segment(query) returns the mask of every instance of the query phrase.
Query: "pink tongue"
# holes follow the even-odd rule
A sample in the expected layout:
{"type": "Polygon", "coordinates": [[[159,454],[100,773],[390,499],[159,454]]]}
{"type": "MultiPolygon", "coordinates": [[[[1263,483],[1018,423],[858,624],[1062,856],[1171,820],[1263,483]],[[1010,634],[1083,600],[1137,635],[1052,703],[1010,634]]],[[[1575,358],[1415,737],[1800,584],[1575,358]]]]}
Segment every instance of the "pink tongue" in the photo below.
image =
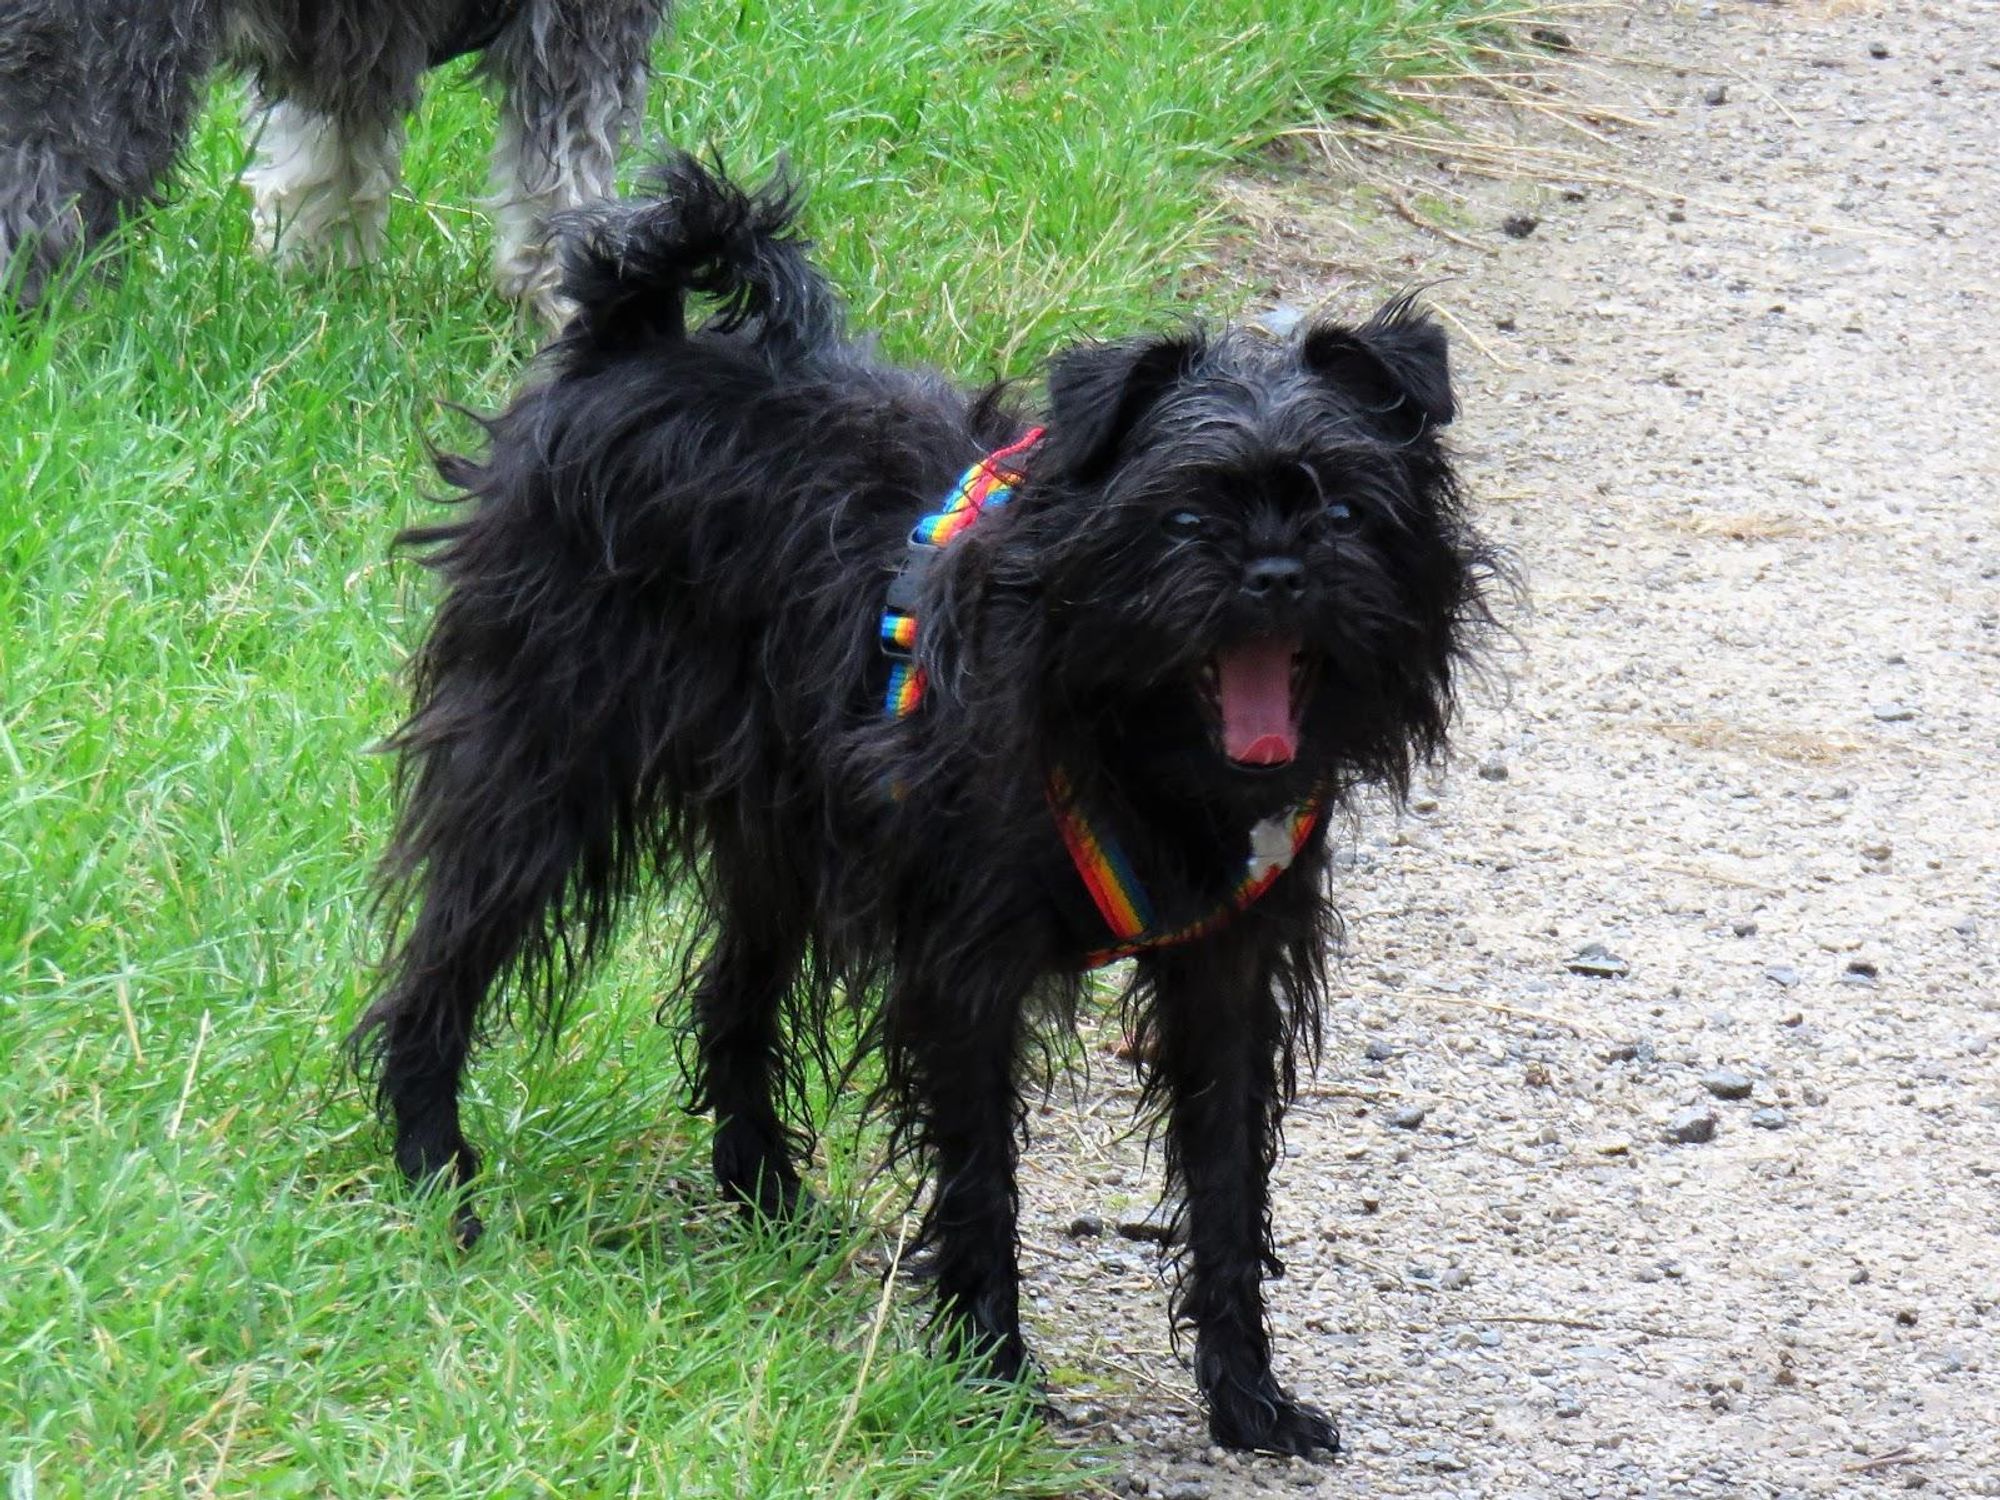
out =
{"type": "Polygon", "coordinates": [[[1292,663],[1299,644],[1295,637],[1271,637],[1254,640],[1218,653],[1216,661],[1225,754],[1234,762],[1268,766],[1289,763],[1297,753],[1297,727],[1294,719],[1291,690],[1292,663]]]}

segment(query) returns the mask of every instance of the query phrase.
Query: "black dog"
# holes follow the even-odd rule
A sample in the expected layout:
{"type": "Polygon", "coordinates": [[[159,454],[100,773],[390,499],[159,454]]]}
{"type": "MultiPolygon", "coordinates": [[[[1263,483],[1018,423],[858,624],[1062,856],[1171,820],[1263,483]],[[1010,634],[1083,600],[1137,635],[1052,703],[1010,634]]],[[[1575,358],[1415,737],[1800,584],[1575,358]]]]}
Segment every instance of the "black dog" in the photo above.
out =
{"type": "Polygon", "coordinates": [[[161,192],[190,130],[203,88],[219,62],[255,75],[253,129],[260,158],[247,174],[261,246],[284,257],[371,258],[381,246],[403,138],[426,70],[470,51],[504,96],[493,167],[497,281],[503,293],[556,317],[557,261],[546,234],[549,217],[612,193],[615,149],[641,111],[650,45],[670,0],[8,0],[0,6],[0,293],[34,304],[68,254],[103,237],[161,192]]]}
{"type": "Polygon", "coordinates": [[[795,238],[785,184],[746,194],[684,158],[662,171],[660,201],[607,208],[582,220],[566,288],[583,311],[553,348],[548,377],[489,425],[488,454],[440,463],[471,507],[462,521],[411,532],[446,591],[416,665],[415,710],[398,734],[405,802],[387,872],[405,920],[384,991],[357,1029],[410,1179],[469,1182],[477,1160],[459,1128],[457,1089],[485,1001],[509,979],[551,1020],[569,980],[605,947],[624,900],[650,883],[695,881],[712,939],[692,997],[700,1103],[715,1111],[714,1168],[723,1190],[765,1214],[792,1208],[809,1129],[801,1078],[826,1056],[828,1006],[842,994],[880,1055],[898,1145],[929,1169],[925,1220],[944,1328],[1010,1377],[1025,1364],[1017,1304],[1015,1167],[1038,1028],[1067,1021],[1089,965],[1137,950],[1128,1000],[1186,1242],[1175,1314],[1195,1330],[1195,1371],[1219,1443],[1302,1454],[1337,1446],[1333,1425],[1274,1381],[1260,1283],[1274,1273],[1267,1184],[1297,1058],[1314,1050],[1333,914],[1322,891],[1328,819],[1363,781],[1403,787],[1414,758],[1439,750],[1487,565],[1435,433],[1454,414],[1442,333],[1401,302],[1357,328],[1320,324],[1285,346],[1237,333],[1078,346],[1055,359],[1039,433],[996,391],[969,397],[936,375],[887,365],[843,332],[840,305],[795,238]],[[936,514],[956,481],[986,508],[947,548],[936,514]],[[719,314],[689,330],[689,294],[715,298],[719,314]]]}

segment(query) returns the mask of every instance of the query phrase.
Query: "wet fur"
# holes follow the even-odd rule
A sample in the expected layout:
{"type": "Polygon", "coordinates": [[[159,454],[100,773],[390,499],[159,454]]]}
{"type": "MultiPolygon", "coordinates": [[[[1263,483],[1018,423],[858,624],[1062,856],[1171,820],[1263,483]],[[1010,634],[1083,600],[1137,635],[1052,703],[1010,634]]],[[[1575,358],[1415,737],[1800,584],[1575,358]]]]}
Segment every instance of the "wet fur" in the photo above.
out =
{"type": "MultiPolygon", "coordinates": [[[[460,1130],[456,1095],[468,1052],[508,994],[548,1025],[633,898],[684,881],[700,893],[702,959],[690,994],[695,1098],[715,1114],[714,1168],[722,1190],[766,1214],[791,1210],[812,1128],[804,1083],[824,1060],[837,997],[879,1056],[897,1145],[929,1178],[925,1220],[942,1328],[1010,1377],[1026,1363],[1018,1316],[1016,1162],[1039,1048],[1074,1015],[1088,952],[1106,940],[1048,812],[1049,771],[1062,766],[1093,817],[1114,828],[1167,914],[1209,911],[1244,868],[1250,825],[1317,790],[1337,808],[1364,782],[1401,790],[1415,761],[1440,750],[1488,565],[1436,436],[1453,412],[1442,333],[1403,302],[1358,328],[1322,323],[1284,345],[1238,331],[1075,346],[1051,364],[1044,437],[1013,500],[952,545],[925,585],[920,646],[930,693],[911,719],[884,717],[880,611],[910,528],[979,457],[1018,438],[1030,421],[1007,391],[966,392],[935,373],[889,365],[844,331],[841,306],[797,239],[783,183],[746,195],[684,157],[660,172],[657,198],[581,217],[566,288],[583,312],[547,355],[542,378],[488,425],[485,453],[441,462],[464,514],[408,534],[444,587],[415,669],[414,711],[398,733],[402,814],[385,870],[397,927],[383,990],[357,1029],[409,1178],[469,1185],[478,1160],[460,1130]],[[1295,763],[1255,775],[1226,764],[1201,717],[1194,676],[1219,643],[1272,630],[1277,609],[1325,658],[1295,763]],[[1251,599],[1241,586],[1246,561],[1276,551],[1304,559],[1309,584],[1298,602],[1251,599]],[[1210,520],[1199,543],[1172,540],[1162,517],[1195,506],[1210,520]],[[1351,531],[1332,525],[1337,495],[1362,519],[1351,531]],[[691,295],[717,308],[690,328],[691,295]]],[[[1305,1454],[1337,1445],[1327,1417],[1287,1395],[1272,1375],[1261,1282],[1276,1273],[1267,1185],[1298,1067],[1313,1055],[1334,925],[1325,822],[1265,898],[1209,937],[1141,956],[1126,999],[1184,1239],[1175,1306],[1219,1443],[1305,1454]]]]}

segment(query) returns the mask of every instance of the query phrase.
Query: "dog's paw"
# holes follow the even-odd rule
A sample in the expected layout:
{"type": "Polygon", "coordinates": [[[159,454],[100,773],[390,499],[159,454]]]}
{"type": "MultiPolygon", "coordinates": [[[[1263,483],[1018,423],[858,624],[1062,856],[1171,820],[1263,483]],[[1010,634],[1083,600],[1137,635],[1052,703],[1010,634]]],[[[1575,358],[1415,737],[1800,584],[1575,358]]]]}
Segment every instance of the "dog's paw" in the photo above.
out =
{"type": "Polygon", "coordinates": [[[1004,1335],[987,1335],[981,1338],[978,1361],[978,1378],[1001,1384],[1039,1387],[1041,1380],[1039,1371],[1027,1353],[1025,1343],[1018,1333],[1004,1335]]]}
{"type": "Polygon", "coordinates": [[[784,1223],[811,1217],[818,1202],[802,1184],[792,1166],[769,1140],[733,1122],[718,1129],[712,1147],[712,1164],[717,1187],[725,1197],[735,1202],[746,1221],[784,1223]]]}
{"type": "Polygon", "coordinates": [[[1210,1399],[1210,1431],[1215,1442],[1225,1447],[1312,1458],[1321,1453],[1330,1456],[1339,1452],[1339,1435],[1330,1417],[1317,1408],[1292,1399],[1276,1386],[1267,1382],[1262,1392],[1236,1390],[1222,1399],[1210,1399]]]}
{"type": "Polygon", "coordinates": [[[429,1129],[404,1129],[395,1143],[395,1158],[408,1185],[420,1195],[447,1194],[454,1198],[450,1227],[452,1242],[460,1250],[471,1250],[483,1235],[485,1226],[472,1207],[471,1185],[480,1167],[478,1155],[453,1124],[439,1126],[434,1123],[429,1129]]]}
{"type": "Polygon", "coordinates": [[[740,1214],[748,1222],[782,1224],[810,1219],[819,1207],[817,1198],[793,1176],[761,1173],[746,1181],[731,1181],[718,1184],[722,1193],[736,1204],[740,1214]]]}

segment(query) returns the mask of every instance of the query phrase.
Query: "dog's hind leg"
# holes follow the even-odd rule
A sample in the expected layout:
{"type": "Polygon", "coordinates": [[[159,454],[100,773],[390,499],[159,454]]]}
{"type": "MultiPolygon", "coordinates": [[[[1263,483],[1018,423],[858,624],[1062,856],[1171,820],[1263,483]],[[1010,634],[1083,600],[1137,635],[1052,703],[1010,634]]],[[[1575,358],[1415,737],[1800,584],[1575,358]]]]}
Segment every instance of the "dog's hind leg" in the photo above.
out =
{"type": "MultiPolygon", "coordinates": [[[[500,702],[459,654],[492,647],[490,638],[474,645],[447,601],[447,619],[428,642],[421,707],[396,738],[406,773],[406,803],[388,866],[391,896],[411,898],[412,918],[389,961],[383,990],[356,1027],[351,1045],[360,1061],[375,1067],[380,1106],[393,1123],[396,1161],[410,1182],[465,1187],[477,1170],[477,1157],[461,1131],[458,1101],[463,1070],[493,991],[511,978],[543,1022],[553,1024],[569,979],[606,943],[634,879],[640,750],[627,736],[577,732],[582,707],[558,701],[500,702]]],[[[477,1239],[479,1221],[465,1207],[457,1224],[462,1243],[477,1239]]]]}
{"type": "Polygon", "coordinates": [[[643,110],[651,41],[667,13],[668,0],[532,0],[522,5],[485,54],[482,66],[502,87],[501,122],[493,160],[491,206],[496,224],[495,279],[504,296],[524,303],[552,326],[565,321],[569,310],[558,291],[561,265],[548,229],[552,215],[613,195],[617,154],[643,110]]]}
{"type": "Polygon", "coordinates": [[[712,1161],[718,1188],[757,1216],[786,1218],[798,1209],[802,1193],[793,1151],[802,1131],[788,1128],[778,1109],[777,1091],[787,1086],[788,1055],[800,1042],[787,1043],[782,1031],[786,999],[796,985],[803,952],[803,903],[774,888],[782,871],[753,863],[744,851],[714,841],[709,859],[717,937],[701,968],[693,999],[699,1056],[695,1105],[714,1111],[712,1161]]]}
{"type": "Polygon", "coordinates": [[[218,53],[213,0],[166,0],[140,6],[110,4],[0,4],[0,295],[33,307],[47,294],[51,280],[75,253],[113,233],[121,219],[158,198],[199,109],[201,87],[218,53]]]}
{"type": "Polygon", "coordinates": [[[1338,1450],[1337,1432],[1325,1414],[1290,1397],[1274,1379],[1261,1283],[1282,1270],[1271,1246],[1269,1189],[1284,1101],[1277,1065],[1286,1041],[1274,980],[1278,959],[1260,944],[1251,921],[1241,921],[1204,941],[1147,954],[1140,961],[1154,1001],[1151,1019],[1157,1045],[1147,1090],[1166,1093],[1168,1192],[1182,1195],[1187,1254],[1175,1313],[1194,1327],[1196,1380],[1207,1403],[1212,1437],[1223,1446],[1307,1456],[1338,1450]]]}

